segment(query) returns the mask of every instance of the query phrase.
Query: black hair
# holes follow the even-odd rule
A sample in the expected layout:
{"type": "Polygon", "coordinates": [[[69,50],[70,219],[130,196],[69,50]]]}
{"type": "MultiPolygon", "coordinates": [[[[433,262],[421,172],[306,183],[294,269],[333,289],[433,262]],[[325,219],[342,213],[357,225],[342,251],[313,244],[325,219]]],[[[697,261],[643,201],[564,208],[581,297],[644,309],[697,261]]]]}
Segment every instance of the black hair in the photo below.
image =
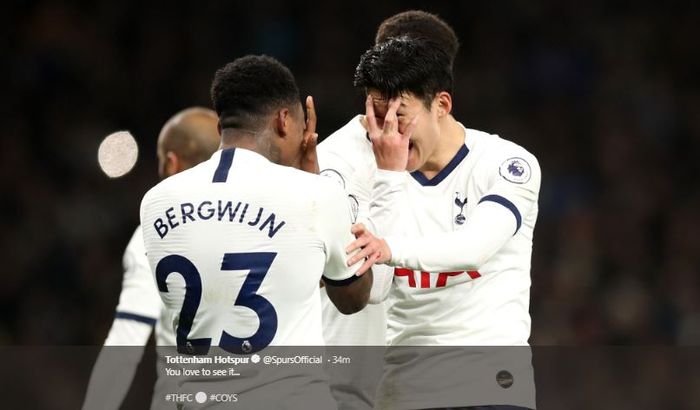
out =
{"type": "Polygon", "coordinates": [[[453,79],[449,56],[438,46],[430,41],[403,36],[391,38],[385,42],[376,45],[363,54],[355,71],[354,86],[366,90],[372,88],[378,90],[382,96],[388,99],[396,97],[406,92],[410,92],[423,101],[424,105],[429,109],[436,94],[443,91],[451,93],[453,86],[453,79]]]}
{"type": "Polygon", "coordinates": [[[259,56],[249,55],[237,59],[216,71],[211,88],[211,96],[213,107],[219,117],[220,124],[222,129],[231,128],[256,129],[260,124],[259,120],[261,116],[266,116],[278,109],[292,106],[300,103],[299,91],[294,77],[290,70],[276,59],[263,55],[259,56]]]}
{"type": "Polygon", "coordinates": [[[452,66],[459,49],[460,45],[459,41],[452,27],[439,17],[434,14],[419,10],[409,10],[394,15],[384,20],[380,25],[376,33],[375,42],[377,44],[384,42],[392,37],[407,36],[413,38],[425,39],[433,42],[443,50],[449,57],[452,66]]]}

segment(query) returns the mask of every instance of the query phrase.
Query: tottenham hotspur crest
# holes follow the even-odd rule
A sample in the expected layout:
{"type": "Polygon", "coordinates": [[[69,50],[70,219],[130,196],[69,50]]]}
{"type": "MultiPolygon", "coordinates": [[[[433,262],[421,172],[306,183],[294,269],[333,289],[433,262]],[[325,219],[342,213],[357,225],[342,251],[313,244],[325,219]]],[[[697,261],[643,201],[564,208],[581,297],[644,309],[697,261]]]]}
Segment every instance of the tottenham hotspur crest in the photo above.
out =
{"type": "Polygon", "coordinates": [[[454,219],[454,223],[458,225],[463,225],[466,220],[464,213],[464,207],[467,202],[467,198],[462,199],[460,192],[455,192],[455,196],[454,203],[457,208],[457,213],[454,219]]]}

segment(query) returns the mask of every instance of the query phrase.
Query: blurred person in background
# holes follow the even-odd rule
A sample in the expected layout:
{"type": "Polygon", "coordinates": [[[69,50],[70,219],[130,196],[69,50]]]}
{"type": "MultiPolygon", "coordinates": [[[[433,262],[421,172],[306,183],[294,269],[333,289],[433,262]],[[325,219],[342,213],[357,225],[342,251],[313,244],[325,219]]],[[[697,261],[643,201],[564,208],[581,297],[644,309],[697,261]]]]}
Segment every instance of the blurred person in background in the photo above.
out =
{"type": "MultiPolygon", "coordinates": [[[[82,409],[118,409],[127,393],[154,326],[156,346],[175,346],[175,337],[170,320],[167,316],[146,256],[141,225],[135,231],[125,251],[123,258],[124,273],[121,293],[112,325],[93,370],[82,409]]],[[[160,132],[157,143],[158,173],[161,180],[192,167],[208,159],[219,148],[220,138],[217,128],[218,118],[215,112],[207,108],[194,107],[180,111],[167,121],[160,132]]],[[[166,382],[166,377],[159,374],[156,391],[166,382]]],[[[154,401],[158,399],[158,395],[154,395],[154,401]]]]}

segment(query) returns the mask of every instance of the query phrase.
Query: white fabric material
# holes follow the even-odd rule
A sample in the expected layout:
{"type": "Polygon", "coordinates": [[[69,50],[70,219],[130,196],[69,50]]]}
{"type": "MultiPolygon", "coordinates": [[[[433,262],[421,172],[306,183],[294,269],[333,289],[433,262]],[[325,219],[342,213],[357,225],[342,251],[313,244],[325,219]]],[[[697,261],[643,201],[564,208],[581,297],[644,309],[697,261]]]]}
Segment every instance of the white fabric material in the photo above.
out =
{"type": "MultiPolygon", "coordinates": [[[[115,317],[104,344],[105,346],[101,352],[93,368],[84,403],[83,409],[119,409],[129,389],[146,345],[153,329],[153,325],[137,320],[115,317]],[[128,348],[112,348],[117,346],[131,346],[128,348]]],[[[145,252],[141,227],[137,227],[126,248],[123,258],[123,272],[122,287],[116,312],[136,315],[144,319],[156,320],[156,342],[158,346],[175,344],[175,337],[171,327],[163,326],[163,320],[165,313],[145,252]]],[[[166,376],[158,374],[159,379],[166,376]]]]}
{"type": "Polygon", "coordinates": [[[464,224],[464,229],[456,232],[432,234],[428,236],[418,237],[385,237],[392,252],[392,258],[389,264],[393,266],[409,267],[418,270],[431,272],[454,271],[471,271],[480,269],[514,234],[516,227],[516,220],[510,210],[495,202],[487,201],[479,204],[464,224]]]}
{"type": "MultiPolygon", "coordinates": [[[[276,316],[276,330],[265,327],[271,346],[324,346],[319,279],[343,281],[352,278],[359,265],[347,267],[345,248],[353,239],[346,195],[336,184],[322,177],[272,163],[257,153],[237,147],[228,167],[222,157],[231,154],[230,150],[219,151],[209,160],[163,181],[146,194],[141,205],[141,219],[144,230],[144,240],[150,265],[158,277],[157,264],[170,255],[179,255],[189,260],[196,269],[201,280],[201,300],[187,339],[211,338],[211,346],[219,345],[225,333],[240,340],[242,349],[252,348],[265,353],[265,344],[256,345],[253,336],[260,333],[262,322],[271,323],[271,309],[276,316]],[[252,287],[244,284],[253,274],[249,265],[252,254],[275,255],[268,266],[256,265],[255,304],[268,303],[272,307],[257,311],[255,305],[236,305],[239,295],[250,294],[252,287]]],[[[264,392],[274,393],[276,386],[284,383],[305,386],[298,394],[321,397],[323,408],[336,408],[322,369],[298,366],[283,372],[261,372],[245,380],[248,398],[264,392]]],[[[169,292],[159,292],[174,324],[180,325],[180,312],[185,296],[185,279],[178,273],[172,273],[164,280],[169,292]]],[[[180,392],[196,389],[197,379],[182,382],[180,392]]]]}
{"type": "MultiPolygon", "coordinates": [[[[371,229],[373,225],[370,219],[369,206],[376,165],[371,143],[367,138],[365,129],[360,122],[361,116],[358,115],[319,144],[317,148],[321,175],[334,181],[345,190],[351,205],[356,201],[357,205],[357,222],[363,223],[371,229]]],[[[385,309],[378,298],[370,296],[370,305],[355,315],[342,315],[324,295],[323,302],[323,317],[324,337],[327,344],[344,346],[353,345],[384,345],[386,324],[385,309]]],[[[373,266],[374,283],[383,277],[381,267],[373,266]]]]}
{"type": "Polygon", "coordinates": [[[122,290],[120,294],[119,301],[116,311],[134,314],[145,317],[155,319],[159,318],[163,306],[159,296],[154,277],[149,266],[143,242],[143,236],[141,226],[137,227],[128,244],[123,257],[124,272],[122,284],[122,290]]]}
{"type": "MultiPolygon", "coordinates": [[[[379,171],[374,181],[371,215],[380,235],[385,236],[392,252],[391,265],[395,265],[393,283],[387,293],[382,280],[375,280],[372,295],[387,295],[387,341],[391,346],[526,346],[530,333],[529,299],[530,295],[530,262],[541,174],[536,158],[520,146],[497,136],[465,128],[465,145],[447,167],[430,180],[419,174],[379,171]]],[[[453,388],[445,384],[438,390],[426,389],[437,384],[412,372],[417,364],[401,355],[387,359],[391,366],[387,367],[378,397],[378,408],[407,408],[460,406],[494,404],[510,404],[534,408],[534,380],[529,354],[517,356],[508,368],[519,382],[516,395],[504,391],[501,402],[480,388],[494,382],[493,375],[470,372],[453,388]],[[406,384],[401,390],[411,395],[401,397],[393,388],[400,378],[406,384]]],[[[458,368],[471,369],[477,361],[490,362],[477,354],[449,358],[427,356],[421,359],[420,369],[439,369],[453,366],[455,360],[463,360],[458,368]]]]}
{"type": "MultiPolygon", "coordinates": [[[[373,181],[376,168],[371,144],[361,123],[359,114],[317,146],[319,164],[322,176],[329,178],[343,188],[348,198],[351,213],[355,222],[360,222],[373,229],[369,211],[369,207],[373,181]]],[[[386,337],[386,319],[385,308],[382,302],[384,296],[370,295],[369,304],[361,311],[352,315],[344,315],[337,310],[322,289],[323,329],[326,344],[333,346],[384,346],[386,337]]],[[[359,357],[349,365],[339,366],[330,366],[328,369],[331,380],[331,390],[338,403],[340,409],[372,409],[379,375],[367,371],[368,367],[359,357]]],[[[374,285],[378,280],[385,283],[387,276],[390,282],[393,275],[387,274],[389,267],[376,265],[372,267],[374,285]]]]}
{"type": "MultiPolygon", "coordinates": [[[[188,258],[199,272],[202,284],[202,299],[188,338],[212,338],[212,346],[217,344],[223,330],[236,337],[248,337],[257,331],[259,319],[250,308],[232,307],[250,270],[222,271],[222,257],[232,253],[272,252],[276,255],[256,294],[268,300],[276,311],[278,326],[271,345],[322,345],[321,318],[321,304],[318,285],[321,274],[330,280],[345,280],[353,275],[358,266],[347,267],[344,248],[352,239],[346,198],[341,189],[324,178],[272,163],[255,152],[236,148],[226,181],[213,184],[212,180],[219,164],[222,151],[215,153],[210,160],[165,180],[149,191],[142,200],[141,215],[148,258],[152,269],[166,256],[176,254],[188,258]],[[161,224],[167,224],[167,232],[161,239],[164,229],[161,224]],[[182,215],[189,212],[194,220],[182,215]]],[[[184,296],[184,280],[179,274],[172,274],[167,277],[168,292],[160,292],[166,307],[177,323],[184,296]]]]}

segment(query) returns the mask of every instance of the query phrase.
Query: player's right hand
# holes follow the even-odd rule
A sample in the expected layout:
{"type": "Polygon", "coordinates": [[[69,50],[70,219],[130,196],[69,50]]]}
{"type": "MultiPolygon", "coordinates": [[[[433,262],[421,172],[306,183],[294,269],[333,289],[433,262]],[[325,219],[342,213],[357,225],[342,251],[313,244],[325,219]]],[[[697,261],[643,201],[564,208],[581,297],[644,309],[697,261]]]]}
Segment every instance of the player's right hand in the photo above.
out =
{"type": "Polygon", "coordinates": [[[360,276],[366,272],[376,263],[381,264],[390,261],[391,257],[391,251],[387,243],[384,239],[377,237],[364,226],[362,223],[352,225],[351,232],[357,238],[346,249],[346,253],[351,254],[358,249],[360,250],[350,257],[347,262],[349,267],[364,259],[364,263],[360,267],[354,274],[360,276]]]}
{"type": "Polygon", "coordinates": [[[416,126],[418,117],[414,117],[406,127],[403,134],[399,130],[399,123],[397,115],[398,108],[400,107],[401,101],[398,97],[390,100],[387,112],[380,128],[375,115],[373,97],[368,95],[366,101],[366,124],[368,132],[373,148],[378,169],[397,171],[405,171],[408,162],[409,150],[409,140],[416,126]]]}

